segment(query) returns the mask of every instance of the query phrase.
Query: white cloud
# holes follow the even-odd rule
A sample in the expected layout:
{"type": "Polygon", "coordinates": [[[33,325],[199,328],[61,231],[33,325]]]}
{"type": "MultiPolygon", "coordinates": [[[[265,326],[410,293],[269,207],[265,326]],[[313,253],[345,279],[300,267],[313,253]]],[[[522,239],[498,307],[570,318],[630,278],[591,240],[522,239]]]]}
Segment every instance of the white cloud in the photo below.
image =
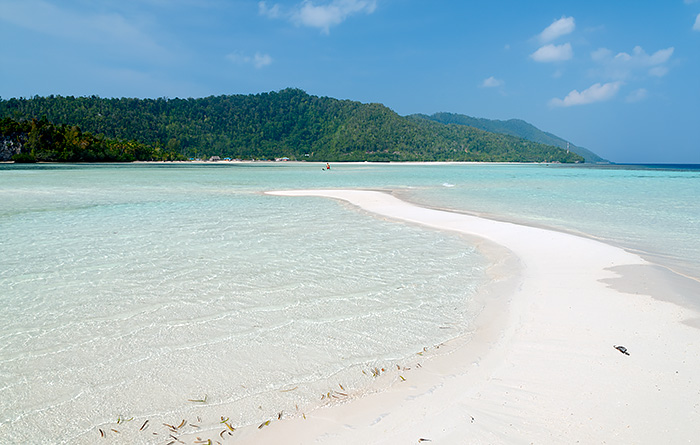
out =
{"type": "Polygon", "coordinates": [[[503,81],[495,78],[496,77],[491,76],[483,81],[481,85],[481,87],[488,88],[492,88],[501,86],[505,83],[503,81]]]}
{"type": "Polygon", "coordinates": [[[700,31],[700,15],[699,13],[696,17],[695,24],[694,22],[693,30],[698,31],[700,31]]]}
{"type": "Polygon", "coordinates": [[[557,45],[549,44],[541,47],[530,56],[534,60],[540,62],[549,62],[569,60],[573,57],[573,52],[570,43],[566,43],[561,45],[557,45]]]}
{"type": "Polygon", "coordinates": [[[251,65],[259,69],[266,66],[271,64],[273,60],[268,54],[262,54],[257,51],[253,57],[245,55],[240,52],[234,52],[227,55],[226,58],[230,61],[240,65],[251,65]]]}
{"type": "Polygon", "coordinates": [[[552,41],[556,39],[561,36],[569,34],[573,32],[575,28],[575,21],[573,17],[562,17],[562,18],[553,22],[553,23],[540,33],[539,38],[542,43],[547,43],[552,41]]]}
{"type": "Polygon", "coordinates": [[[282,14],[280,5],[276,4],[271,7],[268,7],[266,1],[260,1],[258,5],[259,9],[259,14],[266,16],[270,18],[279,18],[282,14]]]}
{"type": "Polygon", "coordinates": [[[331,27],[342,23],[350,16],[361,13],[372,14],[376,8],[376,0],[333,0],[325,4],[316,4],[311,0],[305,0],[300,3],[290,10],[285,12],[278,3],[270,7],[263,1],[259,2],[259,13],[270,18],[285,18],[298,25],[319,28],[324,33],[328,34],[331,27]]]}
{"type": "Polygon", "coordinates": [[[649,56],[640,46],[636,46],[631,53],[621,52],[615,55],[609,49],[601,48],[591,53],[592,59],[602,65],[604,75],[613,79],[627,79],[636,72],[641,71],[645,71],[650,75],[657,77],[661,77],[667,74],[669,70],[665,65],[670,59],[674,51],[674,47],[659,50],[649,56]]]}
{"type": "Polygon", "coordinates": [[[667,74],[669,70],[667,67],[663,66],[657,66],[649,69],[648,74],[654,77],[663,77],[667,74]]]}
{"type": "Polygon", "coordinates": [[[599,48],[599,49],[592,52],[591,54],[591,58],[595,61],[604,61],[608,59],[612,58],[612,51],[606,48],[599,48]]]}
{"type": "Polygon", "coordinates": [[[550,106],[557,107],[565,107],[588,104],[598,102],[609,100],[616,95],[622,85],[622,82],[618,81],[604,84],[596,83],[587,89],[580,92],[576,90],[572,90],[564,99],[554,98],[550,100],[550,106]]]}
{"type": "Polygon", "coordinates": [[[642,62],[648,65],[653,65],[666,63],[670,58],[674,51],[674,47],[670,47],[666,49],[660,50],[648,57],[641,47],[637,46],[634,49],[635,56],[641,58],[642,62]]]}
{"type": "Polygon", "coordinates": [[[631,92],[626,98],[626,102],[631,103],[633,103],[641,101],[646,99],[648,95],[648,91],[644,88],[640,88],[631,92]]]}
{"type": "Polygon", "coordinates": [[[56,38],[89,43],[100,47],[100,51],[133,58],[135,56],[145,57],[151,59],[155,56],[168,56],[167,51],[155,41],[147,27],[139,23],[138,17],[128,17],[115,13],[101,13],[87,12],[78,9],[74,10],[48,2],[41,0],[25,0],[21,1],[7,1],[0,6],[0,20],[4,20],[24,28],[56,38]]]}
{"type": "Polygon", "coordinates": [[[272,62],[272,57],[267,54],[261,54],[257,52],[253,58],[253,65],[257,68],[261,68],[265,66],[270,65],[272,62]]]}

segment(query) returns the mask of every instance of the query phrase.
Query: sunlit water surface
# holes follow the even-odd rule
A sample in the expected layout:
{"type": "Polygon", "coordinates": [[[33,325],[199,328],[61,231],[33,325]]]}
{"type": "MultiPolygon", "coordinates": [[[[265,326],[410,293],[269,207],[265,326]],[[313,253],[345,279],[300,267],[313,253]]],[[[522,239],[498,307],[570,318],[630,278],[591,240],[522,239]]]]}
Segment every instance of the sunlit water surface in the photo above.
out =
{"type": "MultiPolygon", "coordinates": [[[[373,380],[372,370],[407,364],[422,350],[458,336],[468,336],[480,305],[473,303],[476,290],[486,282],[487,260],[466,240],[455,235],[376,218],[340,202],[318,198],[279,197],[262,194],[268,189],[361,188],[391,190],[415,202],[572,231],[598,237],[651,255],[692,276],[699,277],[700,173],[696,170],[585,168],[532,165],[338,165],[326,172],[317,164],[219,164],[215,165],[90,165],[0,166],[0,442],[27,443],[92,443],[120,419],[160,422],[199,418],[207,425],[226,415],[232,425],[256,424],[283,412],[295,414],[318,403],[322,393],[359,391],[373,380]]],[[[130,442],[159,443],[160,437],[134,434],[130,442]]]]}

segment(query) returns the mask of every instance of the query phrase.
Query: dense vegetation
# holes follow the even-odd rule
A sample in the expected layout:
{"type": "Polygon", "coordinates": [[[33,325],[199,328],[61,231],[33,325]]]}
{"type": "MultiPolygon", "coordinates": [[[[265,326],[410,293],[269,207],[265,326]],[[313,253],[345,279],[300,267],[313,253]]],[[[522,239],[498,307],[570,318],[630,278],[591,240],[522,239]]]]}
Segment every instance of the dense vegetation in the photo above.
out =
{"type": "Polygon", "coordinates": [[[426,119],[442,123],[447,125],[452,124],[463,125],[481,129],[490,132],[506,134],[526,139],[531,141],[554,146],[565,149],[567,148],[583,157],[587,163],[606,163],[609,162],[585,148],[576,146],[553,134],[541,130],[529,123],[519,119],[511,119],[504,121],[479,118],[458,114],[441,112],[430,115],[416,114],[408,117],[418,119],[426,119]]]}
{"type": "Polygon", "coordinates": [[[446,125],[428,120],[402,117],[381,104],[362,104],[354,101],[312,96],[298,89],[286,89],[281,91],[254,95],[237,95],[215,96],[197,99],[105,99],[97,97],[36,97],[29,99],[0,100],[0,115],[26,121],[42,115],[59,125],[77,125],[89,132],[119,140],[134,140],[186,156],[203,158],[215,156],[245,159],[265,159],[285,157],[298,160],[341,161],[390,161],[427,160],[538,162],[542,161],[583,162],[583,158],[556,147],[533,142],[509,135],[491,133],[464,125],[446,125]]]}
{"type": "Polygon", "coordinates": [[[0,160],[11,160],[19,162],[121,162],[167,160],[181,160],[185,159],[181,154],[166,151],[157,146],[151,147],[139,142],[108,139],[83,132],[78,126],[54,125],[45,118],[26,121],[16,121],[8,117],[0,119],[0,160]]]}

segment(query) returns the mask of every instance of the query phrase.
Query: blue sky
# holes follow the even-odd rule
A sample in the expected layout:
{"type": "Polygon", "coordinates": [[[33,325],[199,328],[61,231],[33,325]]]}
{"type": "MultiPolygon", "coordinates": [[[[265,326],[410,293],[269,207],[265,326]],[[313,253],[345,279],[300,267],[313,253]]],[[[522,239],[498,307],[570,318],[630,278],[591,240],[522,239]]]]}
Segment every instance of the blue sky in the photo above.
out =
{"type": "Polygon", "coordinates": [[[250,94],[296,87],[315,95],[383,103],[401,115],[444,111],[494,119],[520,118],[616,162],[700,163],[700,0],[481,1],[411,0],[252,0],[0,0],[0,94],[1,98],[61,95],[115,97],[199,97],[224,94],[250,94]]]}

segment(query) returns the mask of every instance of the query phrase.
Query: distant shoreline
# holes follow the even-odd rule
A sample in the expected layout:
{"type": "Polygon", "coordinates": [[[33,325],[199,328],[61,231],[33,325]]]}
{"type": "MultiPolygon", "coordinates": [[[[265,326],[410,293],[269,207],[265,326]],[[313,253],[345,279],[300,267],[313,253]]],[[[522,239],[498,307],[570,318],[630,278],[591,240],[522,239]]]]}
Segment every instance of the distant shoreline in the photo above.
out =
{"type": "MultiPolygon", "coordinates": [[[[401,165],[494,165],[547,165],[574,168],[608,168],[612,169],[619,168],[660,169],[681,170],[700,170],[700,164],[690,163],[617,163],[613,162],[607,163],[570,163],[548,162],[516,162],[470,161],[389,161],[385,162],[373,161],[332,161],[331,165],[362,165],[366,164],[377,165],[386,165],[390,164],[401,165]]],[[[19,163],[12,161],[0,161],[0,164],[35,165],[125,165],[139,164],[170,165],[191,164],[208,165],[245,164],[270,164],[281,165],[288,164],[293,165],[316,164],[321,165],[327,163],[323,161],[291,161],[255,160],[224,160],[216,161],[195,160],[191,161],[142,161],[120,162],[81,162],[77,163],[65,162],[47,162],[19,163]]]]}

